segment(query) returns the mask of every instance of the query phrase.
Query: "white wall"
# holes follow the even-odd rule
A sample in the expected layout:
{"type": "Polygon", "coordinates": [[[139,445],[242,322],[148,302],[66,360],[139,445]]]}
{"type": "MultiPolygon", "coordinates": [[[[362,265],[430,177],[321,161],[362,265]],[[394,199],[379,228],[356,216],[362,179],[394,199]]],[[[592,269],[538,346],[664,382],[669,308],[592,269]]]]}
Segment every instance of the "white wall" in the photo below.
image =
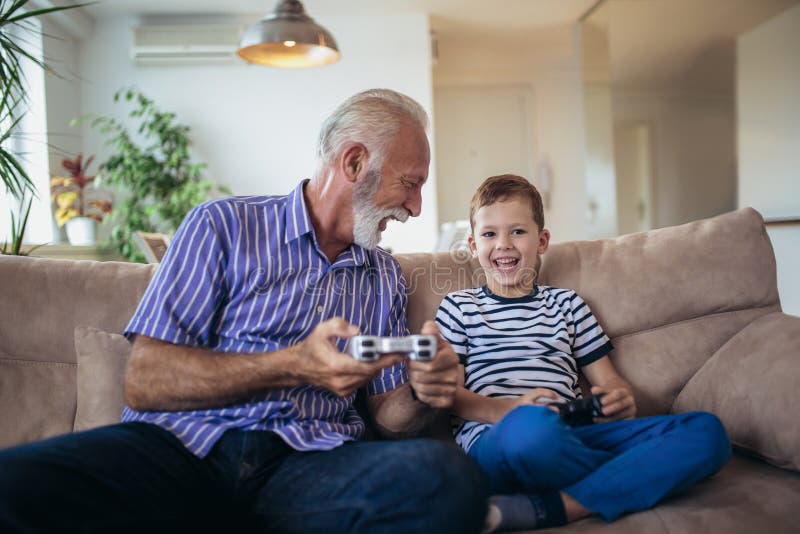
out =
{"type": "MultiPolygon", "coordinates": [[[[46,36],[44,40],[44,56],[52,71],[45,76],[47,135],[49,147],[49,169],[51,175],[63,175],[66,171],[60,164],[65,157],[73,158],[82,151],[82,133],[80,128],[70,126],[70,121],[81,113],[79,50],[79,40],[58,24],[45,20],[42,28],[46,36]]],[[[67,241],[63,230],[57,227],[53,217],[49,217],[53,230],[53,242],[67,241]]],[[[96,160],[87,171],[91,174],[96,173],[99,164],[96,160]]],[[[46,188],[39,193],[49,200],[49,192],[46,188]]]]}
{"type": "Polygon", "coordinates": [[[587,84],[584,90],[584,105],[586,120],[586,180],[588,211],[588,238],[593,239],[618,236],[617,198],[617,187],[614,160],[614,137],[611,87],[606,84],[587,84]]]}
{"type": "MultiPolygon", "coordinates": [[[[549,209],[545,209],[546,226],[552,231],[554,242],[587,238],[586,209],[586,187],[584,175],[585,148],[583,106],[583,92],[579,42],[577,26],[543,29],[522,37],[483,38],[479,36],[462,37],[441,35],[439,39],[439,59],[434,71],[434,82],[437,88],[504,86],[520,84],[530,87],[533,95],[532,123],[529,128],[532,133],[534,168],[540,169],[540,163],[547,162],[552,170],[551,200],[549,209]]],[[[440,202],[445,203],[453,202],[445,192],[465,187],[458,176],[439,176],[440,202]]],[[[539,176],[525,176],[536,184],[539,176]]],[[[437,121],[446,120],[437,113],[437,121]]],[[[466,211],[469,204],[457,208],[466,211]]],[[[446,211],[450,213],[456,210],[451,206],[446,211]]]]}
{"type": "Polygon", "coordinates": [[[800,216],[800,110],[800,10],[797,6],[739,37],[737,44],[738,65],[737,88],[738,98],[739,188],[738,200],[740,205],[754,205],[767,217],[800,216]]]}
{"type": "MultiPolygon", "coordinates": [[[[25,100],[19,104],[19,110],[25,110],[18,125],[19,132],[11,136],[10,140],[17,160],[25,169],[37,195],[25,200],[31,200],[29,217],[23,241],[37,244],[51,242],[53,238],[53,231],[50,219],[49,184],[50,180],[46,128],[46,114],[41,105],[45,100],[45,76],[43,71],[35,62],[21,56],[20,61],[25,100]]],[[[44,53],[42,40],[39,36],[43,28],[40,21],[34,19],[28,29],[11,27],[10,33],[34,58],[41,59],[44,53]]],[[[5,232],[1,232],[0,241],[6,237],[5,232]]],[[[4,216],[7,212],[4,208],[1,212],[4,216]]],[[[9,204],[18,204],[12,200],[9,204]]]]}
{"type": "Polygon", "coordinates": [[[737,41],[737,101],[739,158],[738,205],[753,206],[767,218],[796,218],[797,224],[768,226],[769,233],[774,245],[778,267],[778,285],[784,311],[800,316],[800,184],[800,60],[800,6],[796,6],[741,36],[737,41]]]}
{"type": "Polygon", "coordinates": [[[46,75],[45,80],[47,96],[47,129],[50,148],[50,166],[53,173],[65,171],[59,167],[64,156],[73,156],[80,152],[82,145],[81,129],[70,127],[70,121],[81,112],[80,81],[80,66],[79,62],[80,42],[66,30],[46,19],[42,28],[46,36],[44,40],[44,53],[48,66],[54,71],[46,75]]]}
{"type": "MultiPolygon", "coordinates": [[[[80,63],[82,67],[81,112],[123,118],[128,108],[112,102],[112,94],[121,87],[134,85],[154,100],[161,109],[176,112],[179,121],[190,126],[196,159],[207,163],[209,177],[230,187],[235,194],[283,194],[291,190],[300,179],[310,176],[315,166],[314,151],[319,124],[347,97],[361,90],[373,87],[386,87],[403,92],[416,99],[432,114],[432,92],[429,32],[427,16],[419,14],[386,16],[317,18],[337,39],[343,58],[339,63],[318,69],[282,70],[244,64],[187,66],[142,67],[134,65],[129,58],[130,27],[138,22],[136,18],[124,17],[96,20],[94,34],[82,43],[80,63]]],[[[385,232],[383,244],[397,252],[433,250],[437,233],[436,177],[433,164],[429,180],[423,191],[423,214],[403,225],[394,224],[385,232]]],[[[99,135],[85,128],[84,153],[108,154],[99,135]]]]}
{"type": "Polygon", "coordinates": [[[653,160],[652,125],[641,120],[614,125],[614,166],[616,175],[618,228],[620,234],[628,234],[652,229],[652,182],[653,160]]]}
{"type": "Polygon", "coordinates": [[[553,232],[553,242],[588,239],[587,210],[587,196],[585,174],[586,151],[582,77],[578,53],[577,34],[574,34],[574,53],[563,68],[557,68],[536,77],[535,85],[537,128],[537,146],[541,159],[549,161],[552,167],[551,207],[546,224],[553,232]]]}
{"type": "Polygon", "coordinates": [[[587,199],[586,212],[588,230],[587,237],[594,239],[617,236],[618,232],[617,181],[614,156],[615,144],[614,133],[609,38],[611,6],[607,3],[592,12],[580,25],[581,59],[583,76],[584,116],[586,137],[585,174],[587,199]]]}
{"type": "Polygon", "coordinates": [[[645,92],[613,91],[614,124],[645,123],[652,127],[653,141],[653,226],[657,228],[676,225],[717,215],[735,209],[736,171],[735,119],[733,98],[727,95],[708,95],[673,91],[645,92]]]}
{"type": "Polygon", "coordinates": [[[531,127],[534,123],[532,114],[534,99],[529,85],[516,84],[496,86],[460,86],[436,87],[434,93],[437,118],[436,143],[438,152],[437,163],[437,176],[439,180],[438,209],[441,222],[445,222],[468,219],[469,205],[476,189],[487,177],[507,173],[521,175],[533,180],[533,147],[531,127]]]}

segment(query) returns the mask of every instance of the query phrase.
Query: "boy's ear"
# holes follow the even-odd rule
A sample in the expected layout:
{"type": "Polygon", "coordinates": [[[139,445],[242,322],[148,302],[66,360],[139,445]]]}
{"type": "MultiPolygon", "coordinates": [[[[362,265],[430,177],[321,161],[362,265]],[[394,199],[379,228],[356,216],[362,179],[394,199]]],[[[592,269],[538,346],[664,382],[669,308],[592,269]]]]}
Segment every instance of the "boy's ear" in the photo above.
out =
{"type": "Polygon", "coordinates": [[[473,235],[470,233],[467,240],[469,248],[471,252],[473,258],[477,258],[477,249],[475,241],[473,235]]]}
{"type": "Polygon", "coordinates": [[[537,249],[537,254],[541,255],[545,253],[549,246],[549,242],[551,237],[549,230],[545,229],[539,232],[539,243],[537,249]]]}
{"type": "Polygon", "coordinates": [[[342,156],[341,165],[345,175],[350,182],[355,182],[361,175],[363,171],[365,171],[367,166],[368,152],[365,146],[360,143],[355,143],[344,150],[342,156]]]}

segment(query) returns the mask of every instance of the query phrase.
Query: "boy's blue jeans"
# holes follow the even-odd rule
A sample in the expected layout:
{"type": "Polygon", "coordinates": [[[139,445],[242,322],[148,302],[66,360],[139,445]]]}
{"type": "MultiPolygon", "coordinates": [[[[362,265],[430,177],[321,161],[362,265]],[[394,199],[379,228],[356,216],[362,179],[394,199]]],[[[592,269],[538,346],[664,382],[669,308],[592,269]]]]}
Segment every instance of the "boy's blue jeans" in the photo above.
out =
{"type": "Polygon", "coordinates": [[[624,513],[650,508],[667,495],[681,490],[717,472],[727,461],[730,455],[730,444],[724,428],[716,415],[704,412],[694,412],[669,416],[658,416],[596,424],[573,428],[565,424],[556,413],[545,407],[531,405],[516,408],[480,436],[468,452],[489,476],[492,494],[532,493],[555,489],[564,491],[588,509],[601,515],[608,522],[624,513]]]}
{"type": "Polygon", "coordinates": [[[192,455],[170,432],[146,423],[125,423],[64,436],[0,451],[0,532],[187,532],[191,531],[333,533],[366,532],[479,532],[484,522],[488,492],[486,482],[478,467],[454,445],[433,440],[369,441],[347,443],[329,452],[294,452],[275,433],[228,430],[204,460],[192,455]]]}

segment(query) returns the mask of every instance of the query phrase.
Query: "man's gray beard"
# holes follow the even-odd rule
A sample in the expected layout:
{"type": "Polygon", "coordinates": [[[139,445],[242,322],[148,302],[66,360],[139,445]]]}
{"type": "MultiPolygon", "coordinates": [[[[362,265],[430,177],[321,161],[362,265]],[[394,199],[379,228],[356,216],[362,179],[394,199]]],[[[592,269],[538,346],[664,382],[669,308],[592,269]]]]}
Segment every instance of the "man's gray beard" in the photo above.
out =
{"type": "Polygon", "coordinates": [[[372,169],[368,171],[364,179],[357,181],[354,187],[353,197],[354,233],[354,243],[369,250],[376,248],[380,241],[382,232],[379,228],[380,220],[389,217],[394,217],[402,222],[406,221],[408,217],[408,212],[401,208],[381,208],[375,205],[374,200],[380,185],[381,177],[380,171],[372,169]]]}

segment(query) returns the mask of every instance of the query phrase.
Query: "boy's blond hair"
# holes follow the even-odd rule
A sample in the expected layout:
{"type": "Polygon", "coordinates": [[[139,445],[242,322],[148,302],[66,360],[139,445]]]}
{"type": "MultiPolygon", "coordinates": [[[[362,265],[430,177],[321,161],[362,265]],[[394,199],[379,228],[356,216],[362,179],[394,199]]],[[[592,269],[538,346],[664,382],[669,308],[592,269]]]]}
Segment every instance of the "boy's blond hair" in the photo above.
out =
{"type": "Polygon", "coordinates": [[[469,213],[471,229],[474,233],[474,215],[481,208],[514,197],[519,197],[530,202],[534,221],[541,232],[544,228],[544,219],[543,204],[541,196],[537,189],[526,179],[520,176],[509,174],[488,177],[478,188],[471,201],[469,213]]]}

